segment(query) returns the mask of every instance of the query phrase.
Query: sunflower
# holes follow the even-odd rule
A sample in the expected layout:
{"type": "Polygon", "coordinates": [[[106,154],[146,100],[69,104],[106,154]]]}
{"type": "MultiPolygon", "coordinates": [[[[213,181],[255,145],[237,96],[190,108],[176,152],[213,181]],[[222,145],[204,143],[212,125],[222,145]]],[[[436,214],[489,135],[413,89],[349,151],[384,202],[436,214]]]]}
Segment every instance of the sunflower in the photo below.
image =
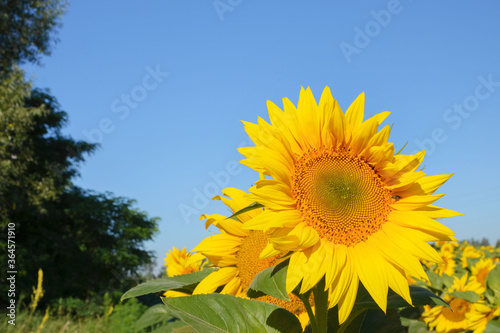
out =
{"type": "Polygon", "coordinates": [[[455,275],[456,269],[455,271],[456,262],[454,258],[454,256],[452,252],[445,251],[439,250],[439,254],[443,261],[442,263],[437,265],[437,266],[434,272],[441,276],[444,274],[451,276],[455,275]]]}
{"type": "Polygon", "coordinates": [[[456,248],[460,245],[459,244],[458,242],[438,241],[440,242],[436,242],[436,245],[441,252],[447,252],[454,253],[456,248]]]}
{"type": "Polygon", "coordinates": [[[360,280],[380,307],[385,312],[389,287],[411,304],[406,274],[421,279],[428,279],[418,259],[423,259],[438,263],[443,261],[427,241],[456,240],[452,231],[433,219],[455,216],[461,214],[431,204],[442,196],[432,193],[452,175],[426,176],[422,170],[416,170],[423,160],[424,151],[413,155],[395,154],[393,144],[387,141],[391,127],[387,125],[378,132],[378,127],[390,112],[382,112],[364,121],[364,94],[360,94],[344,114],[326,86],[318,106],[309,88],[301,90],[297,108],[287,98],[283,99],[284,111],[271,102],[267,103],[271,124],[260,118],[257,124],[244,122],[246,131],[256,146],[238,149],[246,158],[241,162],[265,176],[250,189],[249,199],[265,206],[264,212],[244,225],[245,229],[270,232],[269,242],[260,258],[268,258],[284,251],[292,251],[287,274],[287,291],[291,292],[301,283],[300,293],[304,293],[316,285],[324,276],[329,295],[329,307],[339,305],[339,319],[342,324],[352,310],[360,280]]]}
{"type": "MultiPolygon", "coordinates": [[[[188,253],[184,247],[180,249],[173,247],[166,255],[164,259],[166,268],[166,272],[168,277],[192,273],[202,270],[206,263],[205,259],[202,255],[188,253]]],[[[163,295],[165,297],[179,297],[190,296],[189,294],[173,290],[166,290],[163,295]]]]}
{"type": "Polygon", "coordinates": [[[483,288],[487,287],[486,286],[486,279],[490,271],[495,268],[495,264],[492,258],[486,258],[484,259],[480,259],[475,265],[471,267],[471,281],[476,281],[480,283],[483,288]]]}
{"type": "Polygon", "coordinates": [[[205,266],[206,262],[203,261],[204,257],[197,255],[195,256],[195,260],[191,260],[188,264],[188,260],[193,255],[187,252],[185,248],[180,249],[173,247],[166,255],[164,259],[166,268],[166,272],[168,277],[172,277],[178,275],[187,274],[199,271],[205,266]]]}
{"type": "MultiPolygon", "coordinates": [[[[495,311],[482,303],[471,303],[463,299],[454,297],[446,293],[442,298],[450,305],[451,309],[443,306],[424,306],[424,312],[422,315],[424,322],[428,325],[430,329],[440,333],[449,333],[462,332],[468,330],[474,330],[475,333],[483,332],[489,319],[493,317],[495,311]]],[[[468,275],[464,274],[461,278],[454,277],[454,282],[449,291],[449,292],[458,291],[460,292],[471,291],[481,294],[485,289],[476,281],[468,281],[468,275]]]]}
{"type": "Polygon", "coordinates": [[[468,245],[463,248],[462,252],[461,259],[462,268],[465,268],[469,266],[469,263],[467,259],[473,259],[480,258],[484,257],[484,253],[473,246],[472,245],[468,245]]]}
{"type": "MultiPolygon", "coordinates": [[[[228,218],[220,214],[202,215],[201,219],[207,219],[205,226],[207,229],[211,224],[218,228],[221,233],[205,238],[193,250],[207,258],[218,270],[212,273],[200,282],[192,294],[214,293],[222,285],[221,293],[247,298],[246,292],[254,278],[261,271],[278,263],[282,253],[263,260],[259,259],[259,255],[268,243],[268,237],[264,232],[242,229],[243,224],[260,214],[263,210],[257,209],[240,214],[233,218],[228,218]]],[[[301,299],[290,293],[291,301],[287,302],[270,296],[259,297],[257,300],[274,304],[282,307],[295,314],[299,319],[303,327],[308,324],[309,318],[301,299]]],[[[223,201],[234,213],[253,203],[246,198],[246,192],[233,188],[226,188],[222,193],[229,198],[217,195],[214,199],[223,201]]]]}

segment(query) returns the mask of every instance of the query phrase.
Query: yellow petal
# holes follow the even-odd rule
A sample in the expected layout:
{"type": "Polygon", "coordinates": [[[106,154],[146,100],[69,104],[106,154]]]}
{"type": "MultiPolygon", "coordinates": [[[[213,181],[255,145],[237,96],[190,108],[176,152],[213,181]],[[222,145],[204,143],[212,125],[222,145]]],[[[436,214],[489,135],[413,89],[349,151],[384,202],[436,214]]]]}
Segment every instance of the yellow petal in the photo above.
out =
{"type": "Polygon", "coordinates": [[[432,195],[412,196],[399,199],[391,206],[395,209],[402,211],[411,211],[430,204],[434,202],[446,194],[440,194],[438,195],[432,195]]]}
{"type": "Polygon", "coordinates": [[[223,255],[227,253],[229,247],[234,249],[240,246],[242,242],[242,238],[227,234],[219,234],[217,235],[209,236],[201,241],[193,250],[193,252],[196,251],[202,252],[204,254],[219,255],[217,254],[223,255]]]}
{"type": "Polygon", "coordinates": [[[334,100],[328,86],[323,90],[318,107],[319,122],[321,137],[321,144],[327,147],[334,147],[335,139],[331,130],[330,124],[333,116],[334,106],[334,100]]]}
{"type": "Polygon", "coordinates": [[[226,267],[218,270],[212,273],[202,280],[197,286],[193,292],[193,295],[202,294],[208,294],[212,293],[220,286],[226,284],[238,274],[238,269],[235,267],[226,267]]]}
{"type": "Polygon", "coordinates": [[[294,154],[298,154],[302,153],[302,149],[298,143],[290,130],[288,123],[288,119],[290,118],[290,115],[286,115],[282,110],[271,101],[267,101],[267,106],[270,119],[272,124],[279,132],[283,137],[283,141],[286,141],[285,145],[291,149],[292,156],[294,154]]]}
{"type": "Polygon", "coordinates": [[[442,258],[438,254],[428,243],[421,238],[422,234],[418,230],[414,230],[407,228],[401,227],[395,224],[391,223],[387,223],[384,225],[384,229],[387,234],[396,245],[404,250],[409,253],[419,258],[438,263],[442,262],[442,258]]]}
{"type": "Polygon", "coordinates": [[[411,211],[401,211],[393,210],[389,215],[389,219],[390,221],[399,225],[408,227],[420,230],[424,232],[431,233],[435,235],[439,234],[449,236],[453,236],[454,232],[449,228],[438,222],[430,218],[424,216],[417,212],[411,211]]]}
{"type": "Polygon", "coordinates": [[[250,188],[250,192],[261,199],[257,201],[264,205],[268,208],[278,210],[289,208],[295,208],[295,201],[292,197],[290,192],[290,188],[284,184],[278,181],[265,179],[266,180],[260,180],[256,182],[256,185],[250,188]]]}
{"type": "Polygon", "coordinates": [[[445,218],[457,216],[461,215],[465,215],[464,214],[451,210],[439,207],[432,205],[426,205],[428,206],[421,207],[415,210],[418,213],[427,217],[436,219],[441,218],[445,218]]]}
{"type": "Polygon", "coordinates": [[[356,132],[361,125],[363,121],[364,115],[364,111],[365,97],[363,91],[348,108],[345,114],[346,124],[347,122],[348,136],[350,136],[356,132]]]}
{"type": "Polygon", "coordinates": [[[389,287],[395,292],[399,295],[408,303],[412,306],[412,300],[410,295],[408,281],[405,274],[403,270],[394,266],[389,263],[385,263],[385,269],[387,270],[388,282],[389,287]]]}
{"type": "Polygon", "coordinates": [[[325,282],[326,288],[330,287],[333,283],[334,280],[338,278],[338,276],[342,271],[344,267],[346,260],[346,251],[345,246],[341,245],[337,245],[332,247],[333,252],[331,258],[331,262],[332,263],[328,264],[329,268],[326,272],[325,282]]]}
{"type": "Polygon", "coordinates": [[[387,306],[388,282],[387,272],[384,268],[385,261],[375,249],[364,242],[360,242],[353,247],[354,258],[353,258],[356,270],[360,280],[374,300],[385,313],[387,306]]]}
{"type": "Polygon", "coordinates": [[[300,127],[301,136],[304,137],[305,141],[311,147],[319,147],[321,138],[319,134],[319,122],[317,114],[317,104],[312,93],[311,89],[308,87],[307,89],[301,88],[301,90],[297,107],[297,120],[300,127]]]}
{"type": "Polygon", "coordinates": [[[272,243],[268,243],[264,249],[262,251],[259,256],[259,259],[263,260],[264,259],[270,258],[281,254],[283,252],[275,249],[272,243]]]}
{"type": "Polygon", "coordinates": [[[303,252],[296,252],[291,255],[287,271],[286,284],[286,289],[287,293],[291,293],[295,289],[302,279],[305,273],[307,275],[306,266],[307,258],[303,252]]]}

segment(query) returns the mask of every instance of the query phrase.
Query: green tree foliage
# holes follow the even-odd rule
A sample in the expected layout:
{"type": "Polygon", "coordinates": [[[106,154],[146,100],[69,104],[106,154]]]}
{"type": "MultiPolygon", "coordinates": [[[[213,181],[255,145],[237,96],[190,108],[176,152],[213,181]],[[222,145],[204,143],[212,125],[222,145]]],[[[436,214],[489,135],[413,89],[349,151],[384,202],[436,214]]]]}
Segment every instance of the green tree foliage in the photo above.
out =
{"type": "Polygon", "coordinates": [[[67,113],[61,110],[56,100],[46,92],[37,89],[32,90],[31,84],[25,82],[23,73],[18,69],[14,69],[5,80],[0,80],[0,191],[2,199],[0,203],[0,216],[9,216],[9,212],[18,209],[23,210],[29,208],[44,212],[45,208],[42,204],[48,200],[55,200],[71,182],[71,178],[77,174],[77,163],[83,161],[83,155],[94,151],[97,146],[81,141],[77,141],[62,135],[60,130],[67,123],[67,113]]]}
{"type": "Polygon", "coordinates": [[[66,0],[0,0],[0,73],[4,73],[11,69],[13,65],[22,63],[27,61],[30,62],[39,63],[41,55],[49,55],[51,52],[51,43],[55,41],[53,36],[60,24],[60,18],[66,6],[66,0]]]}
{"type": "MultiPolygon", "coordinates": [[[[130,287],[130,280],[135,279],[141,266],[152,262],[152,254],[143,248],[143,242],[151,239],[157,229],[157,220],[136,209],[132,200],[84,190],[72,185],[71,178],[77,175],[78,163],[84,160],[84,155],[96,150],[96,145],[76,140],[61,134],[61,129],[67,121],[67,114],[61,110],[54,97],[41,90],[32,90],[31,85],[25,82],[23,73],[15,66],[8,77],[0,82],[0,261],[7,263],[6,236],[8,223],[15,223],[16,261],[17,276],[16,280],[17,296],[21,290],[28,294],[36,283],[37,271],[41,267],[44,271],[45,301],[60,297],[86,297],[92,292],[103,292],[130,287]]],[[[8,286],[4,279],[1,284],[0,304],[6,301],[8,286]]]]}

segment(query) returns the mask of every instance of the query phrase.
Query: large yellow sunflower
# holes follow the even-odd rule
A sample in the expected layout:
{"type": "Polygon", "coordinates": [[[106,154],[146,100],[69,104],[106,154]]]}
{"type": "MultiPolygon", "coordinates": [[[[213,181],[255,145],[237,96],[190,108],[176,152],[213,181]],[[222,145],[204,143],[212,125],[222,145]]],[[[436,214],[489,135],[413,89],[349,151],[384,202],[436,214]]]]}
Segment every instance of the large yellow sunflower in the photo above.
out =
{"type": "Polygon", "coordinates": [[[411,304],[406,274],[421,279],[428,279],[418,259],[441,262],[441,258],[427,241],[455,240],[453,231],[433,219],[455,216],[460,213],[430,205],[442,196],[433,194],[451,175],[426,176],[422,170],[416,170],[423,160],[424,151],[413,155],[394,154],[393,144],[388,141],[390,130],[388,125],[378,131],[378,127],[390,112],[382,112],[364,121],[364,94],[360,94],[344,114],[326,86],[318,106],[310,89],[302,89],[297,108],[287,98],[283,99],[284,111],[271,102],[267,103],[271,124],[259,118],[257,124],[244,122],[246,131],[254,143],[255,147],[245,147],[238,149],[246,158],[241,162],[265,176],[250,189],[249,199],[265,205],[263,213],[243,225],[245,229],[270,232],[269,244],[260,256],[264,259],[285,251],[292,251],[287,274],[287,291],[291,292],[302,280],[301,293],[309,290],[325,276],[329,297],[329,307],[339,304],[339,319],[341,323],[346,320],[354,304],[360,280],[378,304],[385,312],[389,287],[411,304]]]}
{"type": "MultiPolygon", "coordinates": [[[[276,265],[281,254],[262,260],[258,257],[267,244],[267,236],[264,232],[242,229],[243,224],[260,214],[263,210],[257,209],[238,215],[234,218],[228,218],[220,214],[202,215],[201,219],[207,219],[205,226],[207,228],[211,225],[216,226],[221,233],[205,238],[192,250],[204,256],[215,266],[220,269],[212,273],[199,283],[192,295],[207,293],[213,293],[219,286],[224,286],[220,293],[246,298],[246,291],[257,274],[266,268],[276,265]]],[[[299,298],[290,293],[291,301],[287,302],[270,296],[264,296],[256,299],[280,306],[295,314],[299,319],[304,328],[309,320],[305,307],[299,298]]],[[[233,188],[225,188],[222,193],[229,198],[217,195],[214,199],[223,201],[234,213],[253,203],[246,198],[246,192],[233,188]]]]}

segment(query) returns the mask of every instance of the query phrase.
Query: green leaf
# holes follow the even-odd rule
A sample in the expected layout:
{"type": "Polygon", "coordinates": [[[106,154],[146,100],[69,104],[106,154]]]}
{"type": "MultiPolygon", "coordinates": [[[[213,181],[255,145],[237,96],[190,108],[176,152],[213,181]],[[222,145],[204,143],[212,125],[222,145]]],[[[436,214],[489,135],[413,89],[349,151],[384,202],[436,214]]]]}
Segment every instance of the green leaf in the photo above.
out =
{"type": "Polygon", "coordinates": [[[341,325],[339,331],[342,333],[359,333],[361,330],[363,323],[363,322],[368,311],[369,310],[364,310],[364,311],[357,313],[351,312],[351,315],[355,318],[349,318],[346,322],[341,325]]]}
{"type": "Polygon", "coordinates": [[[408,329],[408,333],[429,333],[431,332],[427,329],[427,325],[424,322],[416,320],[415,320],[409,325],[408,329]]]}
{"type": "Polygon", "coordinates": [[[444,282],[442,276],[441,276],[436,273],[431,271],[428,271],[426,272],[429,279],[430,285],[433,288],[438,290],[442,290],[444,282]]]}
{"type": "MultiPolygon", "coordinates": [[[[412,299],[413,306],[434,305],[443,305],[449,307],[445,301],[427,289],[420,287],[413,286],[409,286],[411,299],[412,299]]],[[[393,308],[408,307],[411,306],[400,296],[391,290],[389,290],[388,296],[387,309],[393,308]]],[[[379,307],[366,291],[355,303],[353,308],[367,308],[378,309],[379,307]]],[[[360,289],[364,289],[361,283],[360,285],[360,289]]]]}
{"type": "Polygon", "coordinates": [[[147,309],[143,314],[137,321],[135,325],[135,333],[149,327],[161,324],[166,324],[167,320],[172,320],[174,317],[169,312],[167,308],[162,304],[157,304],[147,309]]]}
{"type": "MultiPolygon", "coordinates": [[[[440,306],[444,306],[451,309],[451,308],[447,302],[440,298],[436,296],[435,297],[431,296],[430,298],[431,298],[435,305],[440,306]]],[[[434,304],[429,304],[429,305],[433,305],[434,304]]]]}
{"type": "Polygon", "coordinates": [[[480,260],[480,258],[467,258],[467,262],[468,266],[466,267],[472,267],[476,265],[480,260]]]}
{"type": "Polygon", "coordinates": [[[161,326],[150,332],[152,333],[196,333],[191,327],[186,325],[183,321],[182,321],[178,319],[177,320],[168,322],[163,326],[161,326]]]}
{"type": "Polygon", "coordinates": [[[261,204],[256,202],[254,202],[252,203],[246,207],[241,209],[225,219],[233,219],[237,216],[241,214],[245,213],[252,210],[264,207],[265,206],[261,204]]]}
{"type": "Polygon", "coordinates": [[[191,326],[183,324],[186,325],[178,328],[174,328],[172,331],[172,333],[196,333],[196,332],[191,326]]]}
{"type": "Polygon", "coordinates": [[[490,271],[486,279],[486,283],[489,288],[493,291],[496,297],[500,297],[500,265],[496,265],[495,268],[490,271]]]}
{"type": "Polygon", "coordinates": [[[496,320],[490,320],[486,326],[484,333],[500,333],[500,320],[498,319],[496,320]]]}
{"type": "Polygon", "coordinates": [[[423,312],[422,308],[420,307],[408,307],[400,310],[399,312],[402,325],[408,327],[413,321],[418,320],[423,312]]]}
{"type": "Polygon", "coordinates": [[[148,281],[137,286],[133,288],[128,291],[121,297],[121,301],[126,299],[157,292],[176,289],[182,289],[191,290],[194,285],[198,283],[211,273],[216,270],[212,268],[206,268],[201,271],[189,274],[185,274],[172,277],[166,277],[148,281]]]}
{"type": "Polygon", "coordinates": [[[245,299],[223,294],[209,294],[184,297],[170,298],[161,298],[172,314],[179,318],[189,325],[196,331],[201,333],[210,332],[226,332],[230,333],[237,332],[276,332],[297,333],[302,332],[302,327],[298,319],[295,315],[276,305],[258,301],[245,299]]]}
{"type": "Polygon", "coordinates": [[[401,323],[398,311],[395,309],[388,309],[386,315],[382,310],[376,309],[368,309],[363,319],[362,325],[359,331],[355,332],[364,333],[400,333],[404,330],[401,323]]]}
{"type": "Polygon", "coordinates": [[[480,298],[480,295],[473,291],[462,291],[464,292],[457,291],[453,291],[455,292],[451,292],[450,295],[457,298],[460,298],[469,302],[474,303],[478,302],[480,298]]]}
{"type": "Polygon", "coordinates": [[[445,287],[450,289],[454,282],[454,277],[446,274],[443,274],[442,276],[442,280],[445,287]]]}
{"type": "Polygon", "coordinates": [[[249,287],[247,294],[250,298],[257,298],[264,295],[268,295],[285,301],[291,301],[286,291],[286,278],[289,259],[275,266],[267,268],[256,275],[249,287]]]}

